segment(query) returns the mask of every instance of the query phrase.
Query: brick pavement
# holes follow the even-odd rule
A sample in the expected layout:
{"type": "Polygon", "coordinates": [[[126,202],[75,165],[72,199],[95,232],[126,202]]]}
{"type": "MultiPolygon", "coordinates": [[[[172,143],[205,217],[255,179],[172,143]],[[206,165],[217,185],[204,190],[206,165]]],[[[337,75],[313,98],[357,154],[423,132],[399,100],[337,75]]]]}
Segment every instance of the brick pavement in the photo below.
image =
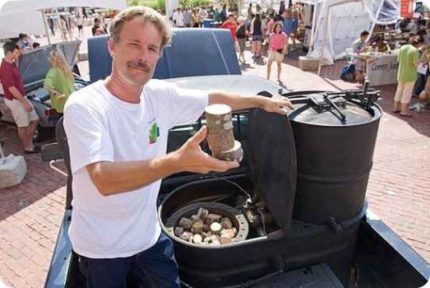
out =
{"type": "MultiPolygon", "coordinates": [[[[380,104],[385,112],[381,120],[374,158],[374,165],[370,178],[368,190],[368,197],[370,208],[409,244],[428,261],[430,261],[430,176],[430,164],[424,157],[430,155],[430,113],[413,113],[413,118],[405,119],[391,113],[391,100],[396,86],[392,85],[381,87],[383,98],[380,104]]],[[[64,210],[65,194],[65,178],[49,168],[48,164],[42,162],[37,155],[25,156],[28,166],[28,174],[22,184],[16,187],[0,190],[0,279],[11,287],[42,287],[44,282],[64,210]]],[[[324,90],[347,89],[359,87],[358,85],[335,80],[343,63],[324,68],[320,77],[310,72],[304,72],[297,68],[297,61],[288,59],[284,65],[283,80],[289,89],[300,90],[319,89],[324,90]]],[[[0,124],[0,138],[8,140],[4,148],[7,153],[21,154],[14,127],[0,124]]],[[[265,78],[265,67],[262,63],[242,67],[244,74],[259,75],[265,78]]],[[[82,70],[87,71],[88,67],[83,64],[82,70]]]]}

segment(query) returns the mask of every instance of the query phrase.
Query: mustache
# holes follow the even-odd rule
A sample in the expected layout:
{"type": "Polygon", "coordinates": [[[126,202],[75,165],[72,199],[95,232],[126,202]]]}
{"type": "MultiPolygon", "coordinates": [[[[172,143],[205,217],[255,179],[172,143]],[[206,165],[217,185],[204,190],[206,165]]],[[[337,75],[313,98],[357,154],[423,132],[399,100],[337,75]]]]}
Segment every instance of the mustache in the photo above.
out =
{"type": "Polygon", "coordinates": [[[149,73],[151,70],[149,66],[145,63],[140,61],[130,61],[126,63],[128,64],[127,65],[132,68],[144,71],[144,72],[149,73]]]}

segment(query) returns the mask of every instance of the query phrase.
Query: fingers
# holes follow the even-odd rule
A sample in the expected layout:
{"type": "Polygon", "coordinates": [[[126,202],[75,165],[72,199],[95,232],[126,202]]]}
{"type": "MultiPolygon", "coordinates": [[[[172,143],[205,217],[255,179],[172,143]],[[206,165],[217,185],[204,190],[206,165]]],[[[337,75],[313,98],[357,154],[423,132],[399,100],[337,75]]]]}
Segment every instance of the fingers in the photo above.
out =
{"type": "Polygon", "coordinates": [[[207,173],[211,171],[218,172],[224,172],[230,169],[236,168],[240,166],[240,164],[236,161],[225,161],[219,160],[207,154],[205,154],[205,158],[203,163],[201,163],[205,168],[203,169],[203,173],[207,173]]]}
{"type": "Polygon", "coordinates": [[[189,141],[191,144],[198,145],[206,138],[207,134],[207,127],[205,126],[203,126],[194,136],[189,139],[189,141]]]}
{"type": "Polygon", "coordinates": [[[279,99],[275,100],[278,105],[279,106],[284,107],[288,107],[290,109],[294,109],[294,107],[292,103],[291,103],[289,99],[285,98],[286,99],[279,99]]]}

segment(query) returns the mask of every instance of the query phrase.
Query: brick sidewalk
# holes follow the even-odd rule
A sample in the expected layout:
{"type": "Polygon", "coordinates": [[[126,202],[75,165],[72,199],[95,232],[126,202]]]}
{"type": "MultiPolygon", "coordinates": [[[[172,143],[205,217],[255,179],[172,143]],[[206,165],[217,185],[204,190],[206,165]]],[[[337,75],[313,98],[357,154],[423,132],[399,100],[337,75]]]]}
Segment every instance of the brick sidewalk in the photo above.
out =
{"type": "MultiPolygon", "coordinates": [[[[412,118],[406,119],[390,113],[395,86],[386,86],[381,88],[383,97],[380,104],[385,112],[381,120],[374,158],[374,165],[369,182],[368,197],[370,208],[378,215],[396,232],[428,261],[430,261],[430,176],[430,164],[424,157],[430,155],[430,112],[414,113],[412,118]]],[[[43,287],[64,210],[65,194],[65,178],[49,168],[48,164],[41,162],[39,155],[25,156],[28,166],[28,175],[22,184],[16,187],[0,190],[0,279],[6,284],[12,287],[43,287]]],[[[283,81],[289,89],[300,90],[329,90],[358,88],[358,85],[330,79],[336,79],[342,63],[322,69],[323,78],[309,72],[304,72],[297,68],[297,61],[288,59],[283,66],[283,81]]],[[[5,153],[21,154],[14,127],[0,124],[0,139],[6,139],[5,153]]],[[[243,73],[265,77],[266,66],[253,64],[243,68],[243,73]]],[[[275,64],[271,75],[275,75],[276,69],[275,64]]]]}

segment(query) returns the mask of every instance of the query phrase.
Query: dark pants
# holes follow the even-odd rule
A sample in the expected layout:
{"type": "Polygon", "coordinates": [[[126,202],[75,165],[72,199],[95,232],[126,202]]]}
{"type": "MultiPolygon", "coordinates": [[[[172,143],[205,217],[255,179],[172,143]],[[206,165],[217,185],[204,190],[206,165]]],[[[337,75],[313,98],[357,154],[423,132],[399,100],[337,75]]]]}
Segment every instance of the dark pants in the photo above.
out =
{"type": "Polygon", "coordinates": [[[142,287],[167,288],[180,287],[178,273],[178,267],[174,257],[172,241],[162,232],[156,244],[150,248],[140,253],[130,257],[109,259],[90,259],[79,255],[79,268],[86,279],[86,284],[87,288],[92,288],[101,287],[106,288],[110,287],[114,288],[123,288],[127,287],[127,282],[135,283],[134,287],[142,287]]]}
{"type": "Polygon", "coordinates": [[[413,95],[415,96],[419,96],[420,93],[424,90],[427,77],[427,75],[424,75],[420,73],[417,73],[417,79],[414,90],[413,95]]]}

